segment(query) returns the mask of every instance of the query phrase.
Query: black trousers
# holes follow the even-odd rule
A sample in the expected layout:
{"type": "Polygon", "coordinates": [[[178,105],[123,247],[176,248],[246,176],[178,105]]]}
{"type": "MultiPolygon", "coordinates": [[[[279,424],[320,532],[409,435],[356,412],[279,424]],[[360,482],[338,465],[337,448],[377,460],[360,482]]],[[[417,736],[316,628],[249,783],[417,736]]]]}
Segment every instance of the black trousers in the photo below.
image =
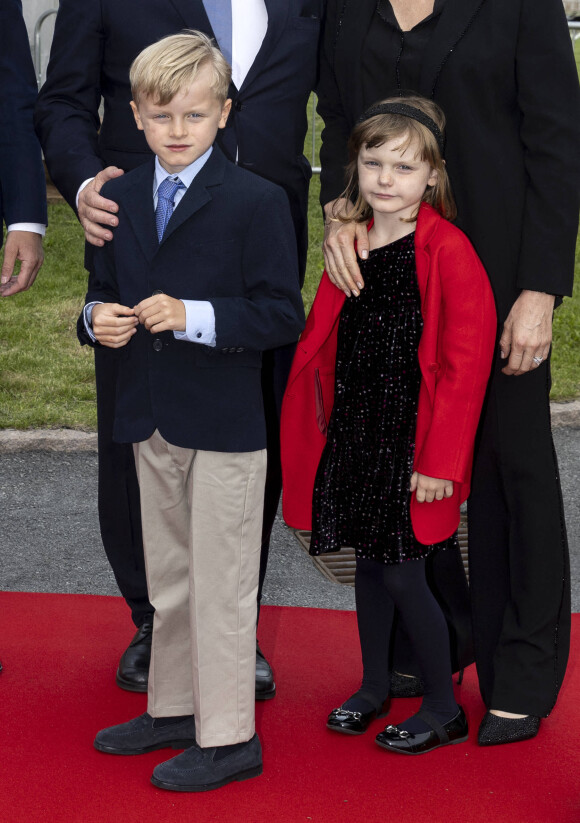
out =
{"type": "MultiPolygon", "coordinates": [[[[140,626],[146,617],[154,613],[148,597],[142,541],[139,490],[135,468],[132,445],[115,443],[112,437],[119,352],[102,347],[95,347],[95,369],[97,392],[99,471],[98,484],[98,507],[101,536],[105,551],[121,593],[129,606],[135,626],[140,626]]],[[[271,534],[279,503],[282,485],[280,459],[280,446],[279,423],[282,400],[295,348],[294,344],[263,353],[262,384],[267,434],[268,462],[266,479],[258,599],[260,603],[267,566],[271,534]]]]}
{"type": "Polygon", "coordinates": [[[481,693],[487,708],[546,717],[555,704],[567,664],[570,638],[570,584],[568,548],[557,462],[551,434],[549,403],[550,377],[549,360],[530,373],[517,377],[502,375],[499,357],[490,384],[479,433],[469,507],[469,559],[475,654],[481,693]]]}

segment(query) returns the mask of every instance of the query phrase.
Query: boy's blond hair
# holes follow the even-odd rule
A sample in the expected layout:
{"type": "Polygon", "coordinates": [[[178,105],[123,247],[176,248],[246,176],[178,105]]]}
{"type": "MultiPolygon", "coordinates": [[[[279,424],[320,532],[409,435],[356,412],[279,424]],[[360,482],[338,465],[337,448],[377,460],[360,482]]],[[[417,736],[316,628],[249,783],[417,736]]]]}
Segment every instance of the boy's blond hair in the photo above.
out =
{"type": "Polygon", "coordinates": [[[231,68],[220,51],[213,43],[211,39],[201,32],[193,30],[185,30],[179,34],[168,36],[145,48],[135,59],[130,70],[130,80],[133,99],[137,102],[141,96],[150,97],[156,105],[165,105],[171,101],[177,93],[190,87],[201,69],[208,65],[211,69],[210,87],[222,106],[228,96],[228,91],[231,79],[231,68]]]}

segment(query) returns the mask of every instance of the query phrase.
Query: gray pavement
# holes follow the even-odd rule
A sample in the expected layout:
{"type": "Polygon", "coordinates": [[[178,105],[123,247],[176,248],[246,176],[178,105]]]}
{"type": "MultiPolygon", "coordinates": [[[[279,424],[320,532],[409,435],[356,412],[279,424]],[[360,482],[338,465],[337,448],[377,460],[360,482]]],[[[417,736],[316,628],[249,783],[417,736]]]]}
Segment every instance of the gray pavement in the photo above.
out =
{"type": "MultiPolygon", "coordinates": [[[[0,432],[0,590],[118,595],[118,591],[101,545],[96,509],[96,484],[97,462],[94,436],[53,432],[27,437],[0,432]]],[[[300,545],[293,532],[286,527],[279,516],[274,529],[269,567],[264,590],[264,602],[270,604],[342,609],[354,609],[354,594],[352,588],[328,581],[318,570],[300,545]]],[[[561,472],[572,562],[572,602],[574,611],[580,612],[580,423],[574,417],[571,425],[556,428],[554,434],[561,472]]]]}

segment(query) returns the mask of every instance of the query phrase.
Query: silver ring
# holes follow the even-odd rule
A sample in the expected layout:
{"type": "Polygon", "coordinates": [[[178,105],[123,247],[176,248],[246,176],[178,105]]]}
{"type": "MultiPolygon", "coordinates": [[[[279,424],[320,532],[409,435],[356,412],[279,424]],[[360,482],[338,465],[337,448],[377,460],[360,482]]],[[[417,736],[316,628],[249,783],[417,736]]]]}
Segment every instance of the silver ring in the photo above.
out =
{"type": "Polygon", "coordinates": [[[541,362],[542,364],[543,358],[539,357],[535,356],[537,357],[533,357],[533,362],[540,366],[541,362]]]}

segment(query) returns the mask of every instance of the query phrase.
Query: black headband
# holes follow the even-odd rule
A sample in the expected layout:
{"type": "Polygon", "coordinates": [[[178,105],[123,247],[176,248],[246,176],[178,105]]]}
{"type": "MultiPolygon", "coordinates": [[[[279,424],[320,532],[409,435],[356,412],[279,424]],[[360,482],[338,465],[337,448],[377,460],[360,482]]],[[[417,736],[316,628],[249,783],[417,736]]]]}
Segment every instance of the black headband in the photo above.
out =
{"type": "Polygon", "coordinates": [[[363,115],[357,120],[357,125],[373,117],[383,114],[396,114],[406,116],[419,122],[431,131],[437,142],[440,151],[443,156],[444,150],[444,138],[441,131],[433,119],[416,107],[403,103],[394,102],[392,103],[384,103],[373,106],[365,111],[363,115]]]}

